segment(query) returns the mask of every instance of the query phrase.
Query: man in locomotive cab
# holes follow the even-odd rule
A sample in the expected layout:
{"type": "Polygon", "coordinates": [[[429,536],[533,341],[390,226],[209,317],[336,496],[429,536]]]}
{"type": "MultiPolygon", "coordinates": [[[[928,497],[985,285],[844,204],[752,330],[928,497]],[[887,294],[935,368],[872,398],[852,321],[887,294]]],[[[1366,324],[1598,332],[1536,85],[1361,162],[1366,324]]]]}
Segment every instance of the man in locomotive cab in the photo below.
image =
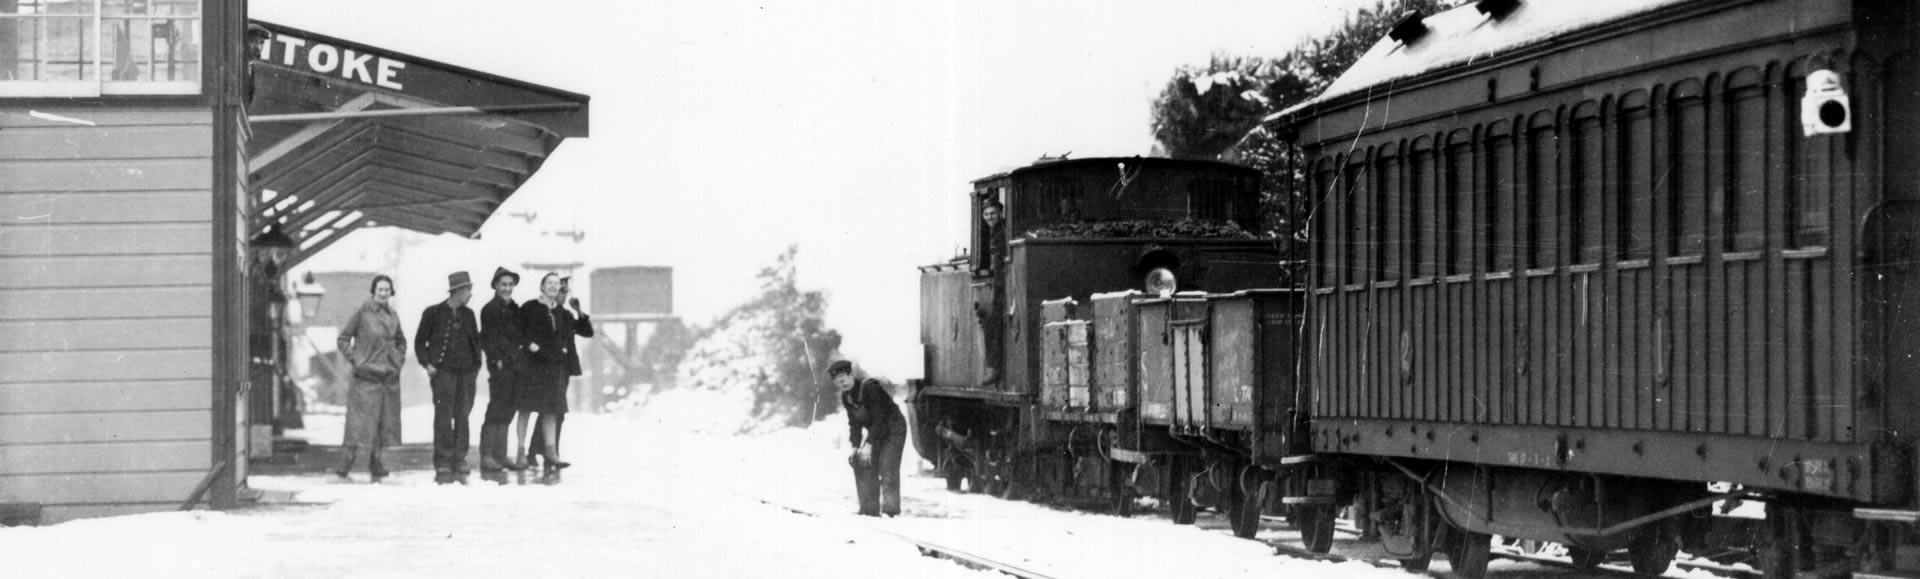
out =
{"type": "Polygon", "coordinates": [[[1004,206],[990,193],[982,196],[981,207],[981,242],[978,250],[975,274],[977,280],[975,284],[975,312],[978,319],[983,340],[984,384],[999,383],[1003,352],[1002,331],[1004,276],[1000,275],[1007,260],[1007,236],[1004,230],[1004,206]]]}

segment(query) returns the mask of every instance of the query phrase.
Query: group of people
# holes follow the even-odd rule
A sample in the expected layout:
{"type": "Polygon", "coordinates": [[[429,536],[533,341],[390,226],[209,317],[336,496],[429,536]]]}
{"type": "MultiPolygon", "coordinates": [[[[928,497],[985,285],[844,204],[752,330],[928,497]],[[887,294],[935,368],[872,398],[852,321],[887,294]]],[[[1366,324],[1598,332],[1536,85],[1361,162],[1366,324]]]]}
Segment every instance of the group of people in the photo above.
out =
{"type": "MultiPolygon", "coordinates": [[[[475,402],[478,374],[484,365],[489,377],[489,401],[483,416],[478,460],[483,480],[506,485],[508,472],[539,472],[541,483],[558,483],[560,471],[571,464],[560,459],[560,435],[568,407],[567,388],[571,377],[582,374],[574,337],[593,337],[594,329],[577,298],[570,297],[569,278],[550,272],[541,278],[539,298],[516,304],[512,296],[521,276],[504,268],[497,268],[490,283],[495,295],[476,314],[468,305],[474,295],[470,276],[464,271],[449,274],[448,298],[423,310],[412,346],[415,359],[429,374],[434,408],[433,457],[436,484],[468,483],[469,417],[475,402]],[[515,425],[513,455],[507,453],[508,426],[515,425]]],[[[383,448],[399,445],[399,372],[407,357],[407,340],[390,302],[394,292],[393,279],[381,274],[373,280],[370,299],[354,313],[340,332],[338,347],[352,367],[344,438],[345,460],[333,473],[347,479],[361,451],[367,450],[369,474],[376,483],[390,474],[382,461],[383,448]]]]}

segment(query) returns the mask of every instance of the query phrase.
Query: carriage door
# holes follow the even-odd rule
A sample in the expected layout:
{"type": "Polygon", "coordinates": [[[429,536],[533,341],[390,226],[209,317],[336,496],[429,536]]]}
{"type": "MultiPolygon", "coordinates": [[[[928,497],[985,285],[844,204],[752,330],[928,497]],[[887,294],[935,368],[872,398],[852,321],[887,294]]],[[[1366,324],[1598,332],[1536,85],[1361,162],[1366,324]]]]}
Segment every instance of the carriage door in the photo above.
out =
{"type": "MultiPolygon", "coordinates": [[[[1886,429],[1896,432],[1912,432],[1920,423],[1920,417],[1896,410],[1920,407],[1920,331],[1920,201],[1892,201],[1879,206],[1869,215],[1866,226],[1865,253],[1866,267],[1862,338],[1871,341],[1867,351],[1880,367],[1866,371],[1867,388],[1884,393],[1883,408],[1862,407],[1856,409],[1858,419],[1869,424],[1884,416],[1886,429]]],[[[1872,396],[1861,396],[1862,404],[1870,403],[1872,396]]]]}

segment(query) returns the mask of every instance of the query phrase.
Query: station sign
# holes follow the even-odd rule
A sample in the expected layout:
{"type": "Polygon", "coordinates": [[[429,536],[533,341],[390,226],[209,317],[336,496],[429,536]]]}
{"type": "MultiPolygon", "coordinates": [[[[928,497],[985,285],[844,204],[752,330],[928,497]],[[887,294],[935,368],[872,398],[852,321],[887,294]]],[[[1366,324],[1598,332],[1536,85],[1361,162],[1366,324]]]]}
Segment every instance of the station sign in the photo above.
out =
{"type": "Polygon", "coordinates": [[[665,315],[673,313],[672,267],[648,266],[598,268],[591,273],[591,294],[594,312],[598,314],[644,314],[665,315]]]}
{"type": "Polygon", "coordinates": [[[373,85],[397,91],[404,90],[404,76],[407,66],[405,61],[355,47],[345,47],[280,32],[267,39],[260,53],[260,60],[325,76],[373,85]]]}

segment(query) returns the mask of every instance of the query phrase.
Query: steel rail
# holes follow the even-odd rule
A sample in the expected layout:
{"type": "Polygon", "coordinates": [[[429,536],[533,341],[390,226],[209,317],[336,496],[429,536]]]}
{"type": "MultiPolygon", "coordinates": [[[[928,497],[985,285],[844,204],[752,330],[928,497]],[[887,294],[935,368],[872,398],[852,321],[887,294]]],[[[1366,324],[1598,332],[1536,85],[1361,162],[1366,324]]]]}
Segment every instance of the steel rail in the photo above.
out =
{"type": "Polygon", "coordinates": [[[1059,579],[1054,576],[950,546],[919,538],[849,518],[833,517],[732,489],[726,489],[731,494],[799,515],[849,524],[914,545],[926,556],[947,559],[971,568],[996,571],[1022,579],[1059,579]]]}

